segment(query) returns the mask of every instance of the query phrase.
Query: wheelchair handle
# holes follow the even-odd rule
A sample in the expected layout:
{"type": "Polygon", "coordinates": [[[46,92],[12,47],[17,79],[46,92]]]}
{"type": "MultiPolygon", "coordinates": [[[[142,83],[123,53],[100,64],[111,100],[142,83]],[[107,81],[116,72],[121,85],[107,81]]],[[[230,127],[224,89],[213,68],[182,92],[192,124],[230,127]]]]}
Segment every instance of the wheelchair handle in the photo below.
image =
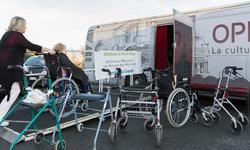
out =
{"type": "Polygon", "coordinates": [[[24,72],[25,72],[23,67],[20,65],[10,65],[6,67],[8,68],[6,69],[10,70],[14,70],[15,69],[20,70],[24,72]]]}
{"type": "Polygon", "coordinates": [[[31,65],[33,66],[29,66],[26,68],[31,69],[44,69],[44,66],[36,65],[31,65]]]}
{"type": "MultiPolygon", "coordinates": [[[[48,52],[38,52],[34,54],[37,56],[40,55],[53,55],[51,54],[48,52]]],[[[58,54],[57,51],[54,55],[57,55],[58,54]]]]}
{"type": "Polygon", "coordinates": [[[152,68],[150,67],[143,69],[143,72],[150,71],[152,71],[152,68]]]}

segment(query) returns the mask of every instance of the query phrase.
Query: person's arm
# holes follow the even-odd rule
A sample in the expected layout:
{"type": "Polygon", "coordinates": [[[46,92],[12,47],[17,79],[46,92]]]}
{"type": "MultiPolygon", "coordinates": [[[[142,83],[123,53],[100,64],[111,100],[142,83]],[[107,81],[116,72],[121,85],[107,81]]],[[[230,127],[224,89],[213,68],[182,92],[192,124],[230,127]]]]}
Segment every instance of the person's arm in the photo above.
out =
{"type": "Polygon", "coordinates": [[[47,47],[42,47],[42,50],[40,50],[44,53],[48,52],[49,53],[53,55],[56,53],[53,49],[45,48],[47,47]]]}
{"type": "Polygon", "coordinates": [[[52,49],[48,49],[50,48],[43,47],[39,45],[31,43],[30,41],[26,39],[22,33],[20,33],[19,35],[18,33],[17,44],[24,47],[25,47],[25,48],[30,50],[33,51],[46,53],[47,52],[51,54],[55,54],[55,51],[52,49]]]}

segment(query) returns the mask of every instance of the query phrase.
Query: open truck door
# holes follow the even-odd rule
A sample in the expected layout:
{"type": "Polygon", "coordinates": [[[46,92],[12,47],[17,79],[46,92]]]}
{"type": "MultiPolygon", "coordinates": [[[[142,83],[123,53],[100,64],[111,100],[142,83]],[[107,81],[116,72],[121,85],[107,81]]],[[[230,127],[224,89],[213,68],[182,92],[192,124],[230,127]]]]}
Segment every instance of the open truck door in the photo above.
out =
{"type": "Polygon", "coordinates": [[[190,82],[190,80],[192,75],[192,64],[193,38],[193,28],[194,24],[191,18],[181,13],[174,9],[173,8],[174,22],[174,54],[173,69],[174,77],[175,75],[177,81],[183,80],[183,78],[188,78],[190,82]]]}

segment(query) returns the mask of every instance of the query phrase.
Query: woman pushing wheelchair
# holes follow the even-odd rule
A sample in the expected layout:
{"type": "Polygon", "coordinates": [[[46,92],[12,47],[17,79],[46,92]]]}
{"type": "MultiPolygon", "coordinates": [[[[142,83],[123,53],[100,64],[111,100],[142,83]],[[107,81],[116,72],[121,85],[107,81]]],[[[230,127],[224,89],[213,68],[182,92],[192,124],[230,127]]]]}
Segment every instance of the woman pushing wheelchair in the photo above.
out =
{"type": "MultiPolygon", "coordinates": [[[[22,80],[22,72],[19,70],[12,70],[8,69],[8,66],[13,65],[23,65],[24,55],[27,49],[32,51],[39,52],[47,52],[51,54],[55,54],[55,51],[51,49],[43,47],[39,45],[34,44],[27,40],[23,34],[25,33],[26,29],[26,20],[23,18],[18,16],[14,16],[11,20],[7,30],[2,37],[0,43],[0,71],[1,69],[0,78],[0,122],[5,115],[6,115],[10,108],[17,98],[20,92],[20,83],[22,80]]],[[[0,125],[1,126],[7,126],[9,123],[5,121],[0,125]]]]}

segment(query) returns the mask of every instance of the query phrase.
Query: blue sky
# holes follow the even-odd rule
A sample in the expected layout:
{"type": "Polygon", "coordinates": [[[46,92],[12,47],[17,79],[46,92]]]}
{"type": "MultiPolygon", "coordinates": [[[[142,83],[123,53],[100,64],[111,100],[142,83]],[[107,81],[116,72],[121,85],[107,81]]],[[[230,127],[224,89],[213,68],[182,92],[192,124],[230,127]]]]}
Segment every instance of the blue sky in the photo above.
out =
{"type": "Polygon", "coordinates": [[[10,19],[15,16],[21,16],[25,18],[27,22],[27,29],[25,35],[31,42],[52,48],[55,43],[62,42],[66,44],[69,49],[79,49],[84,46],[87,31],[90,26],[97,24],[101,24],[132,19],[168,14],[172,14],[172,9],[174,8],[180,11],[185,11],[230,4],[243,2],[247,2],[247,0],[178,0],[88,0],[90,1],[84,0],[1,0],[0,9],[0,37],[5,32],[9,24],[10,19]]]}

